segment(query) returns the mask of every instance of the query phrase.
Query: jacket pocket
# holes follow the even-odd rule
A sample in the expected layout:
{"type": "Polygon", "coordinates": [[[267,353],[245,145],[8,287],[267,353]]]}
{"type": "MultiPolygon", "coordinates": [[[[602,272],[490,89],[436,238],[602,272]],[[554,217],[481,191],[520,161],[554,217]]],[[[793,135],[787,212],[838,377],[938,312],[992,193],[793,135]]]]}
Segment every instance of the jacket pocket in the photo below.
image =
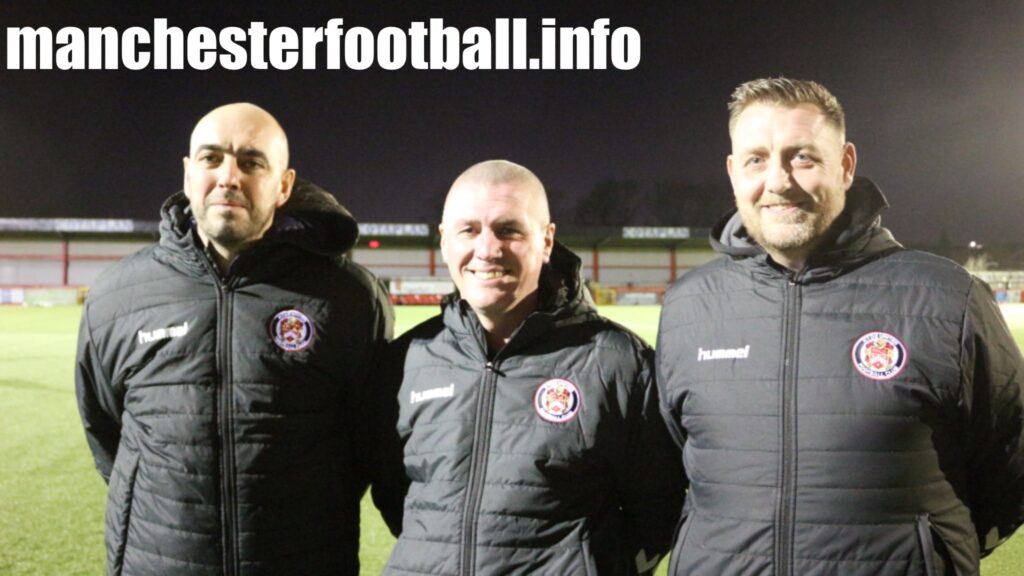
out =
{"type": "Polygon", "coordinates": [[[927,513],[917,516],[917,529],[918,537],[925,569],[926,576],[937,576],[934,558],[935,554],[934,543],[927,513]]]}
{"type": "Polygon", "coordinates": [[[122,571],[133,498],[134,486],[139,466],[140,454],[121,445],[108,488],[105,525],[108,574],[112,576],[120,576],[122,571]]]}
{"type": "Polygon", "coordinates": [[[927,576],[940,576],[955,575],[959,573],[955,566],[948,547],[946,543],[932,525],[930,514],[922,514],[917,517],[917,529],[924,565],[927,576]]]}
{"type": "Polygon", "coordinates": [[[668,576],[675,576],[677,568],[683,548],[685,540],[692,522],[689,521],[693,515],[692,512],[684,512],[678,523],[673,536],[673,545],[668,572],[668,576]]]}

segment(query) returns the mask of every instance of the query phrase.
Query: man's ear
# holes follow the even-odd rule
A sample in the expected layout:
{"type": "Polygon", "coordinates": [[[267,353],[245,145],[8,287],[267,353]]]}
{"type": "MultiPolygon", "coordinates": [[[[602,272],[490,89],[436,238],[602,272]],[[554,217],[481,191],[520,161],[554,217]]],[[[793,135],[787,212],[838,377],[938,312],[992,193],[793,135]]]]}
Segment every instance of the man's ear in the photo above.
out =
{"type": "Polygon", "coordinates": [[[292,192],[296,176],[296,173],[294,169],[286,169],[282,175],[278,198],[276,203],[276,207],[279,208],[287,202],[292,192]]]}
{"type": "Polygon", "coordinates": [[[843,147],[841,163],[843,171],[843,181],[844,187],[848,189],[852,184],[854,178],[857,162],[856,148],[853,143],[847,142],[843,147]]]}
{"type": "Polygon", "coordinates": [[[190,198],[190,188],[188,178],[188,171],[190,160],[188,156],[182,158],[183,166],[183,190],[187,198],[190,198]]]}
{"type": "Polygon", "coordinates": [[[548,264],[553,248],[556,227],[556,223],[549,223],[544,232],[544,262],[548,264]]]}

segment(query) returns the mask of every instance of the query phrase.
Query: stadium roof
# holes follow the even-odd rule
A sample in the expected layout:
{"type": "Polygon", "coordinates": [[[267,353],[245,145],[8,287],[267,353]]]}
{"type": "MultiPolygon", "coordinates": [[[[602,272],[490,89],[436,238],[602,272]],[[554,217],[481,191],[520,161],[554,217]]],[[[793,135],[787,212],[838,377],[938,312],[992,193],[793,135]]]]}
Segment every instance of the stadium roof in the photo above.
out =
{"type": "MultiPolygon", "coordinates": [[[[706,245],[708,229],[678,226],[579,227],[567,226],[558,230],[557,237],[568,243],[579,245],[624,246],[665,246],[706,245]]],[[[0,218],[0,235],[59,236],[71,235],[153,237],[157,235],[159,222],[155,220],[65,218],[50,219],[37,218],[0,218]]],[[[370,222],[359,224],[360,244],[381,237],[393,238],[403,245],[434,245],[437,241],[437,229],[427,223],[385,223],[370,222]]]]}

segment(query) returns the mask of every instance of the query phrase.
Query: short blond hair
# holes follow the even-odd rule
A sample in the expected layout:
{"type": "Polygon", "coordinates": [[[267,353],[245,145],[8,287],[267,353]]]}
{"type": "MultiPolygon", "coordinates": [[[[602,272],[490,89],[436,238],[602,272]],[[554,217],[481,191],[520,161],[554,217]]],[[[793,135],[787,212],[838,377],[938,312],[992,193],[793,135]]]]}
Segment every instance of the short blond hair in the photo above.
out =
{"type": "Polygon", "coordinates": [[[446,198],[445,209],[452,192],[457,186],[471,182],[489,185],[506,184],[515,184],[528,191],[536,204],[537,216],[542,226],[546,226],[551,220],[546,191],[540,179],[530,170],[524,166],[507,160],[495,159],[477,163],[464,171],[453,183],[446,198]]]}
{"type": "Polygon", "coordinates": [[[729,131],[732,135],[739,115],[748,107],[755,104],[765,104],[789,107],[810,103],[820,109],[830,123],[837,128],[845,140],[845,117],[842,107],[834,95],[822,85],[814,81],[790,79],[783,77],[752,80],[739,85],[733,92],[728,106],[729,112],[729,131]]]}

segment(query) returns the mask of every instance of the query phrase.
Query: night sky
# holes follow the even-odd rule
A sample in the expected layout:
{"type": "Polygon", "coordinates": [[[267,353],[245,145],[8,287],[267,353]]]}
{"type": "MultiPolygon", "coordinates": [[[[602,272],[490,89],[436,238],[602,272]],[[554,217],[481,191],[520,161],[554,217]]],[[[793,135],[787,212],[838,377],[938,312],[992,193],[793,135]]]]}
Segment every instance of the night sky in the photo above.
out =
{"type": "MultiPolygon", "coordinates": [[[[0,217],[101,217],[155,219],[162,200],[181,186],[181,162],[193,123],[209,109],[231,101],[253,101],[276,115],[290,136],[293,168],[331,191],[363,222],[436,222],[443,193],[462,169],[486,158],[507,158],[532,168],[555,194],[554,220],[571,218],[576,201],[605,178],[636,180],[642,192],[665,180],[728,185],[724,159],[729,150],[725,106],[733,87],[746,80],[775,74],[818,80],[833,90],[847,111],[848,138],[858,146],[858,174],[874,179],[893,204],[884,221],[903,242],[929,246],[944,234],[949,241],[1022,242],[1024,231],[1024,2],[874,2],[650,2],[604,8],[593,2],[541,3],[529,8],[467,8],[465,3],[424,2],[381,8],[376,2],[284,3],[269,7],[232,10],[213,2],[215,13],[183,1],[163,9],[81,7],[94,3],[0,2],[0,25],[8,26],[142,26],[151,30],[153,18],[166,17],[172,26],[247,27],[252,20],[268,26],[323,26],[332,16],[345,18],[345,27],[408,27],[410,22],[442,16],[449,25],[493,27],[496,17],[527,17],[535,34],[543,17],[557,17],[559,25],[591,25],[595,18],[611,17],[611,25],[636,27],[642,38],[642,64],[632,71],[417,71],[349,70],[237,71],[6,71],[6,31],[0,73],[0,217]]],[[[647,205],[634,223],[645,224],[659,207],[647,205]]],[[[687,214],[678,214],[678,225],[688,225],[687,214]]]]}

